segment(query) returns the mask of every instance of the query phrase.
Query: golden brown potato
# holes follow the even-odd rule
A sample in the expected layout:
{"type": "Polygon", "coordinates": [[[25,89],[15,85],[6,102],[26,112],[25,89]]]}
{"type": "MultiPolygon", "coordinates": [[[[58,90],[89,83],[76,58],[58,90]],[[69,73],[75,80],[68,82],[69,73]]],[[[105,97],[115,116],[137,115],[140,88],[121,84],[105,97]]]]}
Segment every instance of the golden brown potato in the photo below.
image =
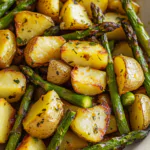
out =
{"type": "Polygon", "coordinates": [[[94,42],[84,41],[80,41],[76,40],[74,41],[70,41],[64,44],[61,49],[61,56],[62,60],[63,60],[71,66],[80,65],[78,66],[89,67],[96,69],[105,69],[108,63],[108,54],[106,50],[99,44],[94,42]]]}
{"type": "MultiPolygon", "coordinates": [[[[123,8],[122,7],[121,0],[108,0],[108,9],[113,10],[111,11],[115,11],[122,14],[125,14],[125,12],[123,8]]],[[[140,6],[136,3],[132,1],[132,6],[135,12],[138,13],[139,11],[140,6]]]]}
{"type": "Polygon", "coordinates": [[[72,121],[71,125],[71,129],[79,136],[90,142],[100,142],[102,140],[105,133],[109,124],[110,116],[110,109],[106,107],[99,105],[98,105],[91,108],[86,109],[82,108],[78,109],[77,112],[75,119],[72,121]]]}
{"type": "Polygon", "coordinates": [[[127,92],[135,90],[139,88],[143,83],[145,78],[144,77],[143,71],[139,63],[134,59],[130,57],[125,57],[127,56],[119,55],[121,56],[116,56],[114,59],[114,66],[115,72],[117,76],[117,82],[120,95],[125,94],[127,92]]]}
{"type": "Polygon", "coordinates": [[[27,45],[24,51],[24,53],[25,59],[28,65],[32,67],[37,67],[45,65],[48,65],[50,59],[60,59],[60,49],[62,45],[66,42],[61,36],[47,36],[43,37],[35,37],[30,40],[27,45]]]}
{"type": "Polygon", "coordinates": [[[19,101],[22,96],[25,92],[26,88],[26,79],[25,77],[21,72],[13,70],[7,69],[9,70],[5,69],[0,71],[0,96],[1,98],[5,98],[7,101],[11,103],[11,102],[15,102],[19,101]]]}
{"type": "Polygon", "coordinates": [[[111,115],[110,118],[110,120],[108,128],[106,132],[106,134],[110,134],[116,132],[117,132],[117,125],[116,121],[115,116],[111,115]]]}
{"type": "Polygon", "coordinates": [[[74,91],[81,94],[88,95],[96,95],[101,93],[105,90],[106,86],[106,72],[94,69],[87,67],[81,67],[78,66],[74,67],[74,68],[71,73],[71,81],[74,91]]]}
{"type": "Polygon", "coordinates": [[[59,150],[77,150],[85,147],[88,146],[88,142],[83,139],[82,139],[79,137],[74,133],[70,130],[68,130],[68,131],[65,135],[61,144],[59,148],[59,150]]]}
{"type": "Polygon", "coordinates": [[[13,59],[16,51],[16,42],[15,35],[9,30],[0,30],[0,68],[4,68],[9,67],[12,62],[13,59]]]}
{"type": "Polygon", "coordinates": [[[55,131],[63,115],[63,104],[55,91],[49,91],[44,95],[35,103],[31,106],[31,108],[23,121],[23,126],[26,132],[30,134],[31,136],[36,137],[42,139],[46,138],[52,135],[55,131]]]}
{"type": "Polygon", "coordinates": [[[23,140],[19,145],[16,150],[46,150],[46,147],[43,141],[39,139],[29,136],[31,135],[26,135],[28,136],[25,136],[23,140]]]}
{"type": "Polygon", "coordinates": [[[13,125],[15,120],[15,110],[5,99],[1,98],[0,99],[0,143],[6,143],[7,140],[13,125]]]}
{"type": "Polygon", "coordinates": [[[62,30],[70,30],[85,29],[92,25],[92,23],[88,16],[86,11],[84,7],[79,4],[75,4],[73,0],[68,0],[63,6],[61,10],[60,17],[61,20],[60,27],[62,30]]]}
{"type": "Polygon", "coordinates": [[[141,87],[133,92],[136,94],[143,94],[147,95],[147,93],[145,87],[141,86],[143,87],[141,87]]]}
{"type": "Polygon", "coordinates": [[[135,101],[129,108],[129,112],[130,122],[132,130],[141,130],[145,129],[149,126],[150,122],[150,101],[149,97],[143,94],[135,94],[135,101]]]}
{"type": "Polygon", "coordinates": [[[22,11],[18,13],[17,13],[14,19],[15,21],[16,32],[17,38],[17,45],[22,46],[22,45],[26,45],[30,39],[36,36],[41,35],[45,32],[44,31],[52,26],[54,26],[54,23],[51,17],[46,16],[42,14],[37,13],[28,11],[22,11]]]}
{"type": "MultiPolygon", "coordinates": [[[[111,32],[108,32],[107,35],[109,40],[122,40],[126,39],[126,36],[122,28],[122,27],[119,28],[111,32]]],[[[111,22],[118,23],[120,21],[119,18],[126,18],[128,17],[115,13],[109,12],[105,14],[105,17],[104,22],[111,22]]]]}
{"type": "Polygon", "coordinates": [[[59,0],[38,0],[37,4],[37,8],[38,12],[46,15],[51,17],[53,20],[58,22],[59,20],[59,10],[60,12],[59,4],[59,0]]]}
{"type": "Polygon", "coordinates": [[[79,4],[83,5],[88,13],[88,15],[92,18],[91,3],[93,3],[97,5],[104,13],[107,8],[108,4],[108,0],[77,0],[75,1],[79,2],[79,4]]]}
{"type": "Polygon", "coordinates": [[[60,60],[50,60],[48,69],[47,78],[48,81],[56,84],[60,85],[66,82],[70,79],[71,75],[71,67],[67,65],[67,64],[60,60]]]}
{"type": "Polygon", "coordinates": [[[134,58],[132,51],[132,50],[127,42],[123,41],[124,42],[120,42],[116,44],[114,49],[112,53],[113,56],[124,55],[124,56],[133,57],[134,58]]]}

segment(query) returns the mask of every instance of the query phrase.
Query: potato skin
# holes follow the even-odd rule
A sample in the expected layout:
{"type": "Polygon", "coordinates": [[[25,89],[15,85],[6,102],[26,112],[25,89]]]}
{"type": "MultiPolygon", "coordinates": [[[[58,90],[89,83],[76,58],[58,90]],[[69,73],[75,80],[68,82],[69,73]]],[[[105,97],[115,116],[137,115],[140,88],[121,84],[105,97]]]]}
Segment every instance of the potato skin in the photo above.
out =
{"type": "Polygon", "coordinates": [[[117,82],[120,95],[125,93],[131,91],[138,89],[143,83],[145,78],[144,79],[144,74],[142,69],[139,63],[134,59],[130,57],[125,57],[127,56],[119,55],[121,56],[116,56],[114,59],[114,66],[115,72],[117,76],[117,82]]]}
{"type": "Polygon", "coordinates": [[[11,64],[15,54],[16,50],[16,41],[14,33],[7,29],[5,30],[0,30],[0,66],[1,70],[3,68],[9,67],[11,64]]]}
{"type": "MultiPolygon", "coordinates": [[[[108,39],[111,40],[122,40],[126,39],[126,36],[121,26],[120,28],[113,30],[115,31],[109,32],[107,33],[108,39]]],[[[115,13],[109,12],[105,14],[104,22],[111,22],[118,23],[120,20],[117,18],[126,18],[128,17],[115,13]]]]}
{"type": "Polygon", "coordinates": [[[75,4],[74,1],[75,0],[68,0],[63,6],[60,13],[60,19],[61,21],[60,26],[61,30],[74,30],[85,29],[92,25],[92,23],[88,16],[86,11],[84,7],[79,4],[75,4]]]}
{"type": "Polygon", "coordinates": [[[99,105],[98,105],[91,108],[85,109],[81,108],[77,110],[77,113],[75,118],[72,122],[71,124],[71,128],[77,135],[86,140],[90,142],[96,143],[94,142],[100,142],[102,140],[105,133],[109,124],[110,114],[110,109],[106,107],[99,105]]]}
{"type": "Polygon", "coordinates": [[[19,145],[16,150],[46,150],[46,147],[43,141],[39,139],[29,136],[31,135],[26,135],[28,136],[25,136],[23,140],[19,145]]]}
{"type": "Polygon", "coordinates": [[[39,13],[41,13],[51,17],[53,20],[58,22],[59,20],[59,9],[60,11],[59,4],[59,0],[38,0],[37,5],[36,6],[38,7],[36,7],[39,13]]]}
{"type": "Polygon", "coordinates": [[[61,46],[66,42],[61,36],[48,36],[38,37],[39,36],[32,38],[28,43],[24,51],[25,61],[26,59],[27,64],[32,67],[37,67],[45,65],[48,65],[50,59],[60,59],[61,56],[60,51],[61,46]]]}
{"type": "Polygon", "coordinates": [[[17,45],[20,46],[26,45],[30,39],[36,36],[42,35],[46,29],[51,28],[49,27],[54,26],[54,23],[51,17],[46,16],[42,14],[37,13],[28,11],[22,11],[16,14],[14,19],[15,21],[16,32],[17,38],[17,45]]]}
{"type": "Polygon", "coordinates": [[[141,130],[145,129],[149,126],[150,122],[150,101],[149,97],[143,94],[135,94],[135,102],[129,107],[129,111],[130,123],[132,130],[141,130]]]}
{"type": "Polygon", "coordinates": [[[71,66],[80,65],[78,66],[89,67],[96,69],[105,69],[108,63],[108,54],[106,50],[99,44],[94,42],[84,41],[72,40],[64,44],[61,48],[61,59],[63,60],[71,66]]]}
{"type": "Polygon", "coordinates": [[[15,110],[5,99],[1,98],[0,99],[0,143],[3,144],[1,143],[6,143],[6,141],[7,141],[11,130],[15,121],[15,115],[16,111],[15,110]]]}
{"type": "Polygon", "coordinates": [[[19,101],[22,96],[25,92],[26,88],[26,79],[25,77],[21,72],[9,69],[4,69],[0,71],[0,96],[1,98],[5,98],[9,103],[10,101],[10,103],[19,101]]]}
{"type": "Polygon", "coordinates": [[[48,69],[47,78],[48,81],[53,83],[56,84],[60,85],[66,82],[70,79],[71,75],[71,67],[67,65],[67,64],[60,60],[50,60],[48,69]]]}
{"type": "Polygon", "coordinates": [[[106,86],[106,72],[94,69],[87,67],[81,67],[78,66],[74,67],[74,68],[71,73],[71,81],[74,91],[81,94],[88,95],[96,95],[101,93],[105,90],[106,86]]]}
{"type": "Polygon", "coordinates": [[[63,115],[63,104],[55,91],[50,91],[45,94],[46,95],[41,96],[41,98],[31,106],[31,108],[23,121],[23,126],[26,132],[30,134],[31,136],[42,139],[47,138],[53,134],[57,127],[63,115]]]}

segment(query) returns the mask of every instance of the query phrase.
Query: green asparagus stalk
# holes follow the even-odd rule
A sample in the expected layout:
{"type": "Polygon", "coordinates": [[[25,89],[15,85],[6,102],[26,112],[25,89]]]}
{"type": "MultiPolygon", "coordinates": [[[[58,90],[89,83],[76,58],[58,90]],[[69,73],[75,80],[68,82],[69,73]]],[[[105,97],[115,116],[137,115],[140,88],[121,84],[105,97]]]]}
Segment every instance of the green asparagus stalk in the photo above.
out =
{"type": "Polygon", "coordinates": [[[55,26],[51,27],[45,31],[43,35],[46,36],[51,36],[58,35],[58,34],[60,31],[60,26],[55,26]]]}
{"type": "Polygon", "coordinates": [[[75,105],[77,105],[81,107],[87,108],[92,106],[92,97],[83,95],[80,95],[69,90],[64,88],[64,87],[59,86],[43,80],[40,76],[33,71],[30,67],[26,66],[20,66],[24,74],[25,74],[30,78],[31,82],[35,84],[36,85],[38,85],[45,89],[46,91],[55,90],[61,98],[62,98],[75,105]]]}
{"type": "Polygon", "coordinates": [[[30,84],[27,88],[22,100],[18,113],[16,120],[11,132],[8,142],[6,146],[5,150],[15,150],[20,139],[22,130],[22,121],[27,111],[28,111],[29,105],[30,104],[34,89],[35,88],[31,85],[30,84]]]}
{"type": "Polygon", "coordinates": [[[144,24],[142,23],[140,19],[136,14],[132,6],[131,1],[132,0],[121,0],[122,4],[123,7],[127,15],[129,20],[133,27],[133,28],[136,32],[138,39],[140,42],[140,43],[146,52],[147,52],[148,56],[150,56],[150,38],[148,34],[145,30],[144,28],[144,24]]]}
{"type": "Polygon", "coordinates": [[[10,7],[14,4],[16,0],[7,0],[7,1],[0,4],[0,17],[2,17],[5,13],[8,9],[9,10],[10,7]]]}
{"type": "Polygon", "coordinates": [[[89,29],[81,31],[78,31],[71,33],[63,35],[61,35],[64,39],[69,40],[77,40],[82,39],[88,36],[96,35],[96,34],[100,35],[104,33],[113,31],[118,28],[120,27],[120,25],[112,22],[105,22],[99,25],[96,25],[92,27],[89,28],[89,29]]]}
{"type": "Polygon", "coordinates": [[[142,68],[144,73],[145,78],[144,85],[145,88],[148,95],[149,97],[150,95],[150,72],[148,67],[148,63],[147,63],[142,51],[143,50],[139,47],[138,42],[136,35],[133,30],[133,29],[130,24],[126,21],[122,21],[122,25],[128,39],[129,44],[133,52],[133,54],[136,60],[138,61],[142,68]]]}
{"type": "Polygon", "coordinates": [[[144,131],[145,130],[138,130],[140,131],[135,131],[131,132],[126,135],[125,135],[118,137],[112,138],[111,140],[104,142],[102,142],[98,144],[84,148],[82,149],[85,150],[111,150],[115,148],[118,148],[122,146],[126,146],[134,143],[145,138],[148,134],[149,132],[148,130],[144,131]]]}
{"type": "MultiPolygon", "coordinates": [[[[108,41],[106,34],[105,34],[101,36],[101,38],[102,44],[107,51],[108,53],[108,64],[106,68],[106,70],[108,77],[108,82],[109,90],[113,107],[113,108],[115,115],[118,127],[119,130],[121,134],[125,134],[129,132],[129,129],[124,112],[121,102],[121,100],[118,92],[116,80],[114,71],[112,55],[111,56],[111,52],[108,41]]],[[[103,18],[103,15],[101,11],[100,12],[100,8],[98,9],[96,5],[92,4],[91,5],[91,6],[93,17],[95,21],[95,23],[102,23],[103,21],[103,19],[99,19],[99,18],[103,18]],[[98,17],[96,16],[101,15],[98,17]]]]}
{"type": "Polygon", "coordinates": [[[135,100],[135,96],[132,92],[128,92],[126,93],[121,96],[122,104],[124,106],[128,106],[133,104],[135,100]]]}
{"type": "Polygon", "coordinates": [[[24,10],[25,10],[32,4],[37,0],[27,0],[29,1],[22,2],[17,5],[14,9],[5,16],[4,17],[0,19],[0,29],[4,29],[4,28],[8,27],[9,24],[13,21],[15,14],[16,14],[21,11],[24,10]]]}
{"type": "Polygon", "coordinates": [[[67,132],[70,125],[75,116],[76,113],[72,111],[68,110],[66,113],[66,114],[62,121],[58,127],[56,132],[52,139],[51,140],[49,145],[47,149],[48,150],[55,150],[59,149],[59,148],[64,137],[66,133],[67,132]]]}

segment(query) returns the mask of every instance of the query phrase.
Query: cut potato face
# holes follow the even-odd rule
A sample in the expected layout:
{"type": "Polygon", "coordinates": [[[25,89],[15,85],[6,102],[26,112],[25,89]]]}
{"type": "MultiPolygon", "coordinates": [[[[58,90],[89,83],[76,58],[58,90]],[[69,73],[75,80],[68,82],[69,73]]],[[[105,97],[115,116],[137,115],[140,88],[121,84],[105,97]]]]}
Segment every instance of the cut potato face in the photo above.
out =
{"type": "Polygon", "coordinates": [[[26,132],[30,134],[31,136],[36,137],[42,139],[47,138],[53,134],[57,127],[63,115],[63,104],[55,91],[49,91],[49,92],[42,96],[41,97],[36,103],[34,103],[23,121],[23,125],[26,132]]]}
{"type": "Polygon", "coordinates": [[[143,71],[139,63],[134,59],[130,57],[126,57],[126,56],[121,55],[114,58],[114,67],[117,78],[117,82],[120,95],[125,94],[127,92],[135,90],[139,88],[143,83],[145,78],[144,77],[143,71]]]}
{"type": "Polygon", "coordinates": [[[116,44],[114,49],[112,53],[113,56],[117,56],[122,55],[134,58],[132,51],[132,50],[127,42],[123,41],[124,42],[120,42],[116,44]]]}
{"type": "Polygon", "coordinates": [[[129,108],[129,112],[130,122],[132,130],[141,130],[145,129],[149,126],[150,122],[150,101],[149,97],[143,94],[135,94],[135,101],[129,108]]]}
{"type": "Polygon", "coordinates": [[[6,99],[0,98],[0,143],[3,144],[1,143],[6,143],[7,139],[8,139],[9,135],[14,123],[15,119],[15,111],[16,113],[15,109],[5,100],[6,99]]]}
{"type": "MultiPolygon", "coordinates": [[[[108,9],[122,14],[125,14],[125,12],[123,8],[122,7],[121,0],[108,0],[108,9]]],[[[135,12],[138,13],[140,8],[140,6],[136,3],[132,1],[132,6],[135,12]]]]}
{"type": "Polygon", "coordinates": [[[49,27],[54,26],[54,24],[53,20],[49,17],[42,14],[32,12],[28,11],[22,11],[18,13],[17,13],[14,19],[15,21],[16,32],[17,38],[17,45],[22,46],[27,44],[29,40],[35,36],[42,35],[46,29],[51,28],[49,27]]]}
{"type": "MultiPolygon", "coordinates": [[[[120,28],[113,30],[115,31],[109,32],[107,33],[108,39],[111,40],[122,40],[126,39],[126,36],[121,26],[120,28]]],[[[111,22],[118,23],[120,21],[119,18],[126,18],[128,17],[115,13],[114,13],[109,12],[105,14],[104,22],[111,22]]]]}
{"type": "Polygon", "coordinates": [[[94,69],[87,67],[81,67],[78,66],[74,67],[74,68],[71,73],[71,80],[74,91],[81,94],[88,95],[96,95],[101,93],[105,90],[106,86],[106,72],[94,69]]]}
{"type": "Polygon", "coordinates": [[[48,68],[47,79],[48,81],[56,84],[60,85],[66,82],[70,79],[71,73],[71,67],[62,61],[60,60],[50,60],[48,68]]]}
{"type": "Polygon", "coordinates": [[[28,135],[29,136],[25,136],[23,140],[19,145],[16,150],[46,150],[46,147],[43,141],[39,139],[32,137],[28,135]]]}
{"type": "Polygon", "coordinates": [[[38,0],[37,4],[37,8],[38,12],[46,15],[49,16],[54,20],[58,22],[59,20],[59,9],[60,11],[59,4],[59,0],[38,0]]]}
{"type": "Polygon", "coordinates": [[[108,63],[108,54],[106,50],[99,44],[94,42],[82,41],[74,40],[76,41],[70,41],[64,44],[61,49],[61,56],[62,60],[63,60],[71,66],[80,65],[78,66],[89,67],[96,69],[105,69],[108,63]]]}
{"type": "Polygon", "coordinates": [[[105,11],[107,8],[108,4],[108,0],[76,0],[79,4],[83,5],[88,13],[88,15],[92,18],[91,3],[93,3],[99,7],[102,11],[102,12],[106,12],[105,11]]]}
{"type": "Polygon", "coordinates": [[[24,52],[25,59],[28,65],[32,67],[36,67],[46,65],[49,63],[50,59],[60,59],[60,49],[62,45],[66,42],[62,37],[58,36],[50,36],[46,37],[47,36],[43,37],[35,37],[30,40],[27,45],[24,52]]]}
{"type": "Polygon", "coordinates": [[[61,10],[60,17],[61,20],[60,27],[62,30],[74,30],[85,29],[92,25],[92,23],[88,16],[86,11],[84,7],[79,4],[75,4],[73,0],[68,0],[63,6],[61,10]]]}
{"type": "Polygon", "coordinates": [[[19,101],[22,96],[25,92],[26,88],[26,79],[25,77],[21,72],[13,70],[7,69],[9,70],[5,69],[0,71],[0,96],[1,98],[5,98],[7,101],[11,103],[11,102],[15,102],[19,101]]]}
{"type": "Polygon", "coordinates": [[[83,148],[87,146],[88,146],[88,142],[83,139],[79,137],[74,133],[70,130],[68,130],[68,131],[65,135],[61,144],[59,148],[59,150],[75,150],[83,148]]]}
{"type": "Polygon", "coordinates": [[[4,68],[9,67],[12,62],[13,59],[16,51],[16,42],[15,35],[9,30],[0,30],[0,68],[4,68]]]}
{"type": "Polygon", "coordinates": [[[90,142],[100,142],[102,140],[105,133],[107,129],[109,123],[110,115],[110,109],[100,105],[98,105],[91,108],[85,109],[81,108],[77,110],[77,113],[75,119],[72,121],[71,128],[77,135],[86,140],[90,142]]]}

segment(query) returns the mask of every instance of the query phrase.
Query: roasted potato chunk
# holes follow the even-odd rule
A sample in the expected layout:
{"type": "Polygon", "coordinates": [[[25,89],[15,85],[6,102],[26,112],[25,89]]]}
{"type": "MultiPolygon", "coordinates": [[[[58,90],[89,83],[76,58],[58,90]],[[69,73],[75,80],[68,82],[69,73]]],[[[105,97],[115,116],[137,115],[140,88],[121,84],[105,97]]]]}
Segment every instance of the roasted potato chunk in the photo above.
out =
{"type": "Polygon", "coordinates": [[[108,128],[106,132],[106,134],[110,134],[116,132],[117,132],[117,125],[116,121],[115,116],[111,115],[110,118],[110,120],[108,128]]]}
{"type": "Polygon", "coordinates": [[[125,94],[127,92],[135,90],[139,88],[143,83],[145,78],[144,77],[143,71],[139,63],[134,59],[130,57],[125,57],[127,56],[119,55],[121,56],[116,56],[114,59],[114,66],[115,72],[117,76],[117,81],[119,92],[120,95],[125,94]]]}
{"type": "Polygon", "coordinates": [[[59,20],[59,10],[60,12],[59,4],[59,0],[38,0],[37,4],[37,8],[38,12],[39,12],[48,16],[49,16],[54,20],[58,22],[59,20]]]}
{"type": "Polygon", "coordinates": [[[87,67],[81,67],[78,66],[74,67],[74,68],[71,73],[71,80],[74,91],[81,94],[88,95],[96,95],[101,93],[105,90],[106,86],[106,72],[94,69],[87,67]]]}
{"type": "Polygon", "coordinates": [[[83,5],[88,13],[88,14],[90,17],[91,18],[92,18],[91,3],[93,3],[99,7],[104,13],[107,8],[108,4],[108,0],[77,0],[75,1],[79,2],[79,4],[83,5]]]}
{"type": "Polygon", "coordinates": [[[26,88],[26,79],[25,77],[21,72],[9,69],[5,69],[0,71],[0,96],[1,98],[5,98],[7,101],[11,103],[11,102],[15,102],[19,101],[22,96],[25,92],[26,88]]]}
{"type": "MultiPolygon", "coordinates": [[[[117,13],[125,14],[125,12],[123,8],[122,7],[121,0],[108,0],[108,9],[114,11],[119,12],[117,13]]],[[[135,12],[138,13],[139,11],[140,6],[136,3],[132,1],[132,6],[135,12]]]]}
{"type": "Polygon", "coordinates": [[[46,138],[52,135],[56,129],[63,115],[63,104],[55,91],[49,91],[49,92],[42,96],[41,97],[37,102],[32,105],[24,120],[23,119],[23,124],[25,131],[31,135],[31,136],[36,137],[42,139],[46,138]]]}
{"type": "Polygon", "coordinates": [[[30,136],[30,135],[26,135],[28,136],[25,136],[23,140],[19,145],[16,150],[46,150],[46,147],[43,141],[37,138],[33,137],[30,136]]]}
{"type": "Polygon", "coordinates": [[[150,101],[149,97],[143,94],[135,94],[135,101],[129,108],[129,112],[130,122],[132,130],[141,130],[145,129],[149,126],[150,122],[150,101]]]}
{"type": "Polygon", "coordinates": [[[9,67],[12,62],[13,59],[16,51],[16,42],[15,35],[9,30],[0,30],[0,68],[4,68],[9,67]]]}
{"type": "Polygon", "coordinates": [[[15,111],[16,113],[15,109],[5,100],[6,99],[0,98],[0,143],[3,144],[1,143],[6,143],[7,140],[10,133],[10,132],[15,120],[15,111]]]}
{"type": "Polygon", "coordinates": [[[88,146],[88,142],[83,139],[79,137],[74,133],[70,130],[68,130],[68,131],[65,135],[61,144],[59,148],[59,150],[75,150],[83,148],[87,146],[88,146]]]}
{"type": "Polygon", "coordinates": [[[70,41],[64,44],[61,49],[61,56],[62,60],[63,60],[71,66],[79,65],[80,66],[87,67],[85,66],[90,67],[96,69],[105,69],[108,63],[108,54],[106,50],[99,44],[94,42],[84,41],[80,41],[76,40],[74,41],[70,41]]]}
{"type": "Polygon", "coordinates": [[[77,110],[77,113],[75,119],[72,121],[71,126],[72,130],[79,136],[90,142],[100,142],[102,140],[105,133],[109,124],[110,114],[110,109],[106,107],[99,105],[98,105],[91,108],[85,109],[81,108],[77,110]]]}
{"type": "Polygon", "coordinates": [[[60,49],[62,45],[66,42],[62,37],[58,36],[47,36],[43,37],[35,37],[30,40],[27,45],[24,52],[25,59],[28,65],[32,67],[36,67],[46,65],[48,65],[50,59],[60,59],[60,49]]]}
{"type": "Polygon", "coordinates": [[[54,26],[54,23],[51,17],[46,16],[42,14],[37,13],[28,11],[22,11],[18,13],[17,13],[14,19],[15,21],[16,32],[17,38],[17,45],[22,46],[27,44],[29,40],[35,36],[42,35],[46,29],[51,28],[49,27],[54,26]]]}
{"type": "Polygon", "coordinates": [[[71,67],[67,65],[67,64],[60,60],[50,60],[48,69],[47,78],[48,81],[56,84],[60,85],[66,82],[70,79],[71,75],[71,67]]]}
{"type": "Polygon", "coordinates": [[[127,42],[123,41],[124,42],[118,42],[120,43],[116,44],[114,49],[112,53],[113,56],[124,55],[124,56],[133,57],[134,58],[132,51],[132,50],[127,42]]]}
{"type": "Polygon", "coordinates": [[[75,4],[73,0],[68,0],[63,6],[61,10],[60,17],[61,20],[60,27],[62,30],[70,30],[85,29],[92,25],[92,23],[88,16],[86,11],[84,7],[79,4],[75,4]]]}
{"type": "MultiPolygon", "coordinates": [[[[119,28],[111,32],[108,32],[107,35],[109,40],[122,40],[126,39],[126,36],[122,28],[122,27],[119,28]]],[[[112,22],[117,23],[121,20],[118,18],[126,18],[128,17],[115,13],[114,13],[109,12],[105,14],[105,17],[104,22],[112,22]]]]}

